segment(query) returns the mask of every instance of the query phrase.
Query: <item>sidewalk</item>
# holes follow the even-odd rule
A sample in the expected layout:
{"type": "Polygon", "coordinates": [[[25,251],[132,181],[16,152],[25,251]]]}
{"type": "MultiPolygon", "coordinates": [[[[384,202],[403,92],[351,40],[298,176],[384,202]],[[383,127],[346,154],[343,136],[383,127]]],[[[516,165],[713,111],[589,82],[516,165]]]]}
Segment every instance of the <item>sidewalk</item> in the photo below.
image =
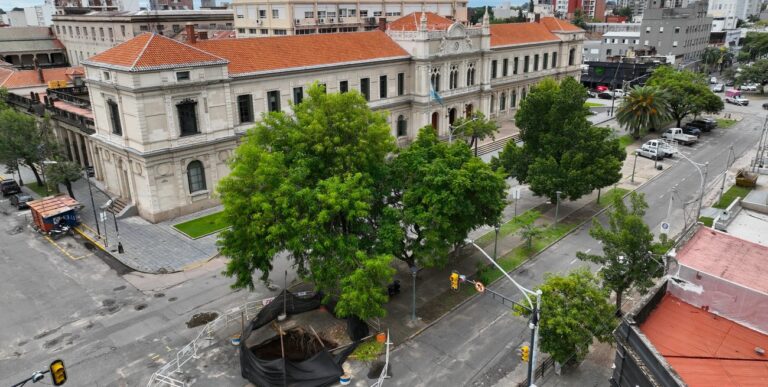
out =
{"type": "MultiPolygon", "coordinates": [[[[162,274],[180,271],[210,259],[217,254],[216,235],[211,235],[194,240],[187,237],[174,229],[172,225],[213,212],[220,211],[220,207],[208,209],[204,211],[164,222],[153,224],[137,216],[117,220],[120,241],[124,249],[123,255],[117,252],[117,236],[114,217],[108,212],[106,222],[100,222],[97,227],[91,203],[87,182],[81,180],[74,183],[72,188],[76,198],[84,207],[80,212],[82,224],[80,230],[89,238],[124,264],[137,271],[162,274]],[[102,234],[100,239],[97,230],[102,234]]],[[[99,208],[110,199],[96,185],[94,180],[93,197],[98,213],[99,208]]]]}

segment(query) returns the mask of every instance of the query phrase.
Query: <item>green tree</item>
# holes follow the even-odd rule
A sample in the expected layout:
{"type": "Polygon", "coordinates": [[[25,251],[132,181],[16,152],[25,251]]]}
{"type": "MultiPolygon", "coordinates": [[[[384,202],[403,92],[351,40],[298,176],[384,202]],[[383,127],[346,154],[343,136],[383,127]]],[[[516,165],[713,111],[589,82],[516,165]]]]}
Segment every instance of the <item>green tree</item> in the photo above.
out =
{"type": "Polygon", "coordinates": [[[76,198],[72,190],[72,183],[82,178],[82,170],[79,164],[68,161],[59,161],[57,162],[46,166],[46,175],[48,183],[53,185],[63,184],[66,188],[69,195],[73,198],[76,198]]]}
{"type": "Polygon", "coordinates": [[[631,19],[633,15],[632,14],[632,10],[630,7],[626,6],[627,7],[615,8],[614,9],[615,15],[626,17],[626,18],[631,19]]]}
{"type": "Polygon", "coordinates": [[[43,185],[43,181],[37,171],[37,167],[41,165],[42,161],[53,156],[56,149],[56,144],[50,130],[50,122],[48,116],[39,120],[34,117],[11,108],[0,110],[0,161],[7,165],[14,165],[23,164],[32,169],[39,187],[43,185]]]}
{"type": "MultiPolygon", "coordinates": [[[[585,358],[594,339],[604,343],[613,341],[612,332],[617,324],[612,306],[608,300],[609,292],[601,287],[599,278],[586,269],[577,269],[566,275],[547,274],[543,283],[539,288],[542,292],[541,316],[539,337],[542,351],[547,353],[560,364],[576,364],[585,358]]],[[[516,310],[526,314],[519,306],[516,310]]]]}
{"type": "Polygon", "coordinates": [[[576,253],[579,259],[602,265],[601,275],[603,279],[603,285],[615,293],[616,299],[616,311],[620,312],[622,297],[627,290],[634,289],[644,295],[653,286],[655,278],[659,278],[663,273],[663,265],[653,254],[662,253],[668,246],[668,242],[664,239],[659,242],[654,242],[654,236],[644,222],[643,217],[648,206],[645,201],[643,195],[633,192],[630,196],[630,208],[626,205],[620,196],[615,196],[612,208],[608,213],[608,224],[605,228],[597,219],[593,220],[593,225],[590,231],[590,235],[602,243],[603,255],[589,254],[582,252],[576,253]]]}
{"type": "Polygon", "coordinates": [[[529,217],[522,218],[522,222],[519,229],[518,233],[523,240],[525,240],[527,249],[530,250],[533,248],[533,243],[534,239],[538,238],[543,234],[544,230],[541,226],[537,226],[535,222],[541,215],[538,211],[532,210],[529,217]]]}
{"type": "Polygon", "coordinates": [[[762,57],[768,53],[768,33],[764,32],[748,32],[742,43],[742,47],[739,53],[739,60],[744,62],[762,57]]]}
{"type": "Polygon", "coordinates": [[[667,108],[667,100],[665,94],[657,88],[652,86],[634,86],[618,108],[616,116],[618,123],[622,125],[636,139],[641,137],[644,131],[659,128],[668,121],[670,117],[667,108]]]}
{"type": "Polygon", "coordinates": [[[532,191],[537,195],[548,197],[553,203],[556,199],[556,191],[562,191],[560,198],[574,200],[594,190],[619,181],[621,166],[626,154],[610,129],[595,127],[587,120],[587,109],[583,106],[587,96],[584,87],[571,77],[567,77],[559,83],[551,79],[546,79],[533,87],[516,114],[516,123],[520,130],[522,146],[511,142],[507,144],[497,159],[492,160],[492,165],[497,168],[503,168],[508,175],[515,178],[522,183],[529,184],[532,191]]]}
{"type": "Polygon", "coordinates": [[[711,91],[703,75],[687,70],[676,70],[668,66],[661,66],[656,68],[646,84],[656,87],[664,92],[666,96],[667,107],[670,117],[676,120],[677,128],[681,126],[682,120],[689,115],[697,115],[703,113],[717,113],[724,108],[723,100],[711,91]]]}
{"type": "Polygon", "coordinates": [[[388,207],[385,211],[385,220],[379,223],[386,225],[379,228],[379,239],[385,246],[384,251],[393,251],[396,256],[412,267],[416,265],[422,267],[443,266],[450,250],[454,245],[463,243],[470,231],[482,225],[497,223],[505,206],[506,186],[503,173],[493,171],[488,164],[473,156],[467,144],[460,142],[449,144],[440,141],[432,127],[421,128],[417,138],[409,147],[402,149],[392,162],[389,177],[391,194],[386,200],[388,207]]]}
{"type": "Polygon", "coordinates": [[[467,118],[462,117],[456,120],[452,126],[458,128],[454,134],[455,137],[464,136],[470,139],[469,146],[474,149],[474,155],[477,156],[478,149],[478,143],[488,137],[493,138],[498,131],[498,125],[495,121],[484,118],[486,117],[480,112],[474,112],[471,117],[467,118]]]}
{"type": "Polygon", "coordinates": [[[722,55],[722,51],[716,47],[706,47],[702,54],[701,61],[705,64],[707,73],[712,71],[712,69],[720,63],[722,55]]]}
{"type": "Polygon", "coordinates": [[[768,59],[761,59],[756,61],[751,65],[742,67],[742,71],[736,75],[738,84],[755,83],[759,85],[761,93],[764,92],[764,84],[768,82],[768,59]]]}
{"type": "Polygon", "coordinates": [[[588,28],[583,10],[580,8],[576,8],[574,11],[573,16],[571,20],[571,23],[585,30],[589,29],[588,28]]]}
{"type": "Polygon", "coordinates": [[[231,173],[221,181],[218,187],[224,207],[224,215],[232,227],[222,232],[218,241],[222,254],[230,258],[225,274],[236,278],[233,287],[253,287],[253,272],[258,270],[265,281],[272,269],[272,257],[284,252],[289,253],[299,275],[312,281],[328,298],[339,296],[339,310],[342,315],[355,315],[363,319],[386,314],[381,301],[386,300],[385,287],[391,281],[394,271],[388,266],[393,256],[376,251],[378,220],[383,209],[382,200],[385,191],[379,182],[385,181],[386,159],[396,148],[384,115],[370,110],[364,98],[357,92],[327,94],[316,84],[309,88],[305,102],[293,106],[294,115],[277,112],[267,114],[249,131],[231,163],[231,173]]]}

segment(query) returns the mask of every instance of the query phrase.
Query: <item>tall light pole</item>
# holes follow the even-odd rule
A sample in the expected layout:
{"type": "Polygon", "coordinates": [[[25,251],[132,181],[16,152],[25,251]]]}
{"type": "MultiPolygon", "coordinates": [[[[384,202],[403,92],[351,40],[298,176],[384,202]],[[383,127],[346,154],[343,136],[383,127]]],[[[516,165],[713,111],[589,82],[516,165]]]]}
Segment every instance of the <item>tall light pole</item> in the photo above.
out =
{"type": "Polygon", "coordinates": [[[633,164],[633,168],[631,178],[631,183],[634,183],[635,171],[637,159],[638,155],[637,152],[635,152],[633,164]]]}
{"type": "MultiPolygon", "coordinates": [[[[686,156],[681,152],[676,153],[695,167],[700,176],[701,181],[700,188],[700,192],[695,221],[699,221],[698,220],[701,214],[701,210],[706,179],[709,162],[703,164],[695,162],[686,156]],[[705,167],[703,173],[700,166],[705,167]]],[[[687,220],[686,225],[687,227],[687,220]]]]}
{"type": "Polygon", "coordinates": [[[542,293],[540,289],[535,291],[525,288],[518,283],[491,257],[479,246],[469,239],[465,241],[470,244],[480,251],[484,257],[490,261],[495,267],[501,271],[524,296],[531,310],[531,321],[529,325],[531,332],[531,354],[530,361],[528,365],[528,376],[529,386],[535,386],[535,374],[534,370],[537,359],[539,327],[540,317],[540,309],[542,293]],[[530,296],[536,296],[535,304],[530,296]]]}
{"type": "Polygon", "coordinates": [[[557,225],[558,223],[559,207],[560,197],[561,191],[556,191],[556,211],[555,216],[554,225],[557,225]]]}
{"type": "Polygon", "coordinates": [[[91,183],[90,178],[93,173],[93,167],[88,165],[85,169],[86,174],[86,178],[88,185],[91,203],[95,220],[98,238],[101,239],[100,229],[98,216],[92,191],[91,183]]]}
{"type": "Polygon", "coordinates": [[[494,227],[495,233],[494,247],[494,251],[493,255],[494,261],[497,257],[497,247],[498,237],[500,229],[500,226],[498,222],[494,227]]]}
{"type": "Polygon", "coordinates": [[[418,269],[415,265],[415,262],[414,265],[410,268],[413,282],[412,283],[413,288],[412,291],[412,314],[411,318],[412,322],[416,322],[417,319],[416,314],[416,279],[418,271],[418,269]]]}
{"type": "MultiPolygon", "coordinates": [[[[732,143],[729,147],[729,152],[728,157],[725,168],[724,169],[723,176],[720,189],[718,196],[718,203],[722,198],[722,196],[724,192],[724,186],[727,175],[727,172],[730,166],[731,154],[733,154],[733,145],[732,143]]],[[[734,158],[735,160],[735,156],[734,154],[734,158]]]]}

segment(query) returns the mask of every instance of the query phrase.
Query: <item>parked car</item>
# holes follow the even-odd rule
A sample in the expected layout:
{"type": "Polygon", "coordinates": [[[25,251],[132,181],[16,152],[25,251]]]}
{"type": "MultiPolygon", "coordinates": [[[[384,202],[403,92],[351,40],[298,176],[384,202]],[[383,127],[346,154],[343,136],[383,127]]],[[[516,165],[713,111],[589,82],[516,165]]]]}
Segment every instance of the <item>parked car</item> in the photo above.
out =
{"type": "Polygon", "coordinates": [[[2,192],[3,196],[6,196],[22,192],[20,187],[15,180],[9,179],[11,180],[4,180],[0,181],[0,185],[2,192]]]}
{"type": "Polygon", "coordinates": [[[620,89],[617,89],[613,91],[606,91],[600,92],[597,96],[598,98],[603,99],[615,99],[622,98],[626,95],[624,91],[620,89]]]}
{"type": "Polygon", "coordinates": [[[717,124],[715,120],[711,119],[698,119],[696,120],[690,121],[687,125],[693,126],[698,128],[702,131],[704,132],[708,132],[715,128],[716,128],[717,124]]]}
{"type": "Polygon", "coordinates": [[[763,102],[762,106],[764,110],[768,110],[768,102],[764,103],[763,102]]]}
{"type": "Polygon", "coordinates": [[[745,98],[740,95],[738,95],[731,97],[727,97],[725,98],[725,102],[740,106],[746,106],[749,104],[749,100],[745,98]]]}
{"type": "Polygon", "coordinates": [[[749,84],[744,84],[739,87],[739,90],[744,91],[757,91],[757,85],[752,83],[747,83],[749,84]]]}
{"type": "Polygon", "coordinates": [[[662,138],[684,144],[685,145],[692,145],[698,141],[698,137],[694,135],[685,134],[682,128],[671,128],[662,133],[662,138]]]}
{"type": "Polygon", "coordinates": [[[725,87],[724,86],[721,82],[720,84],[716,84],[712,87],[712,91],[715,92],[723,92],[725,87]]]}
{"type": "Polygon", "coordinates": [[[734,81],[732,80],[726,80],[725,85],[726,86],[732,86],[734,85],[734,81]]]}
{"type": "Polygon", "coordinates": [[[710,84],[717,84],[717,78],[714,76],[713,75],[710,79],[710,84]]]}
{"type": "Polygon", "coordinates": [[[682,127],[683,134],[684,133],[690,135],[692,135],[698,137],[701,135],[702,131],[699,127],[688,124],[687,124],[682,127]]]}
{"type": "Polygon", "coordinates": [[[606,86],[605,86],[599,85],[601,86],[597,86],[595,90],[598,92],[608,91],[610,89],[606,86]]]}
{"type": "Polygon", "coordinates": [[[635,153],[640,156],[648,158],[655,160],[659,160],[663,159],[663,156],[659,155],[658,150],[644,145],[643,146],[637,149],[636,149],[635,153]]]}
{"type": "Polygon", "coordinates": [[[29,195],[21,193],[11,196],[10,203],[18,209],[20,210],[29,208],[28,202],[32,201],[34,199],[29,195]]]}
{"type": "Polygon", "coordinates": [[[670,144],[665,141],[661,139],[652,139],[654,140],[649,140],[641,147],[647,148],[654,149],[659,157],[673,157],[675,152],[676,152],[674,148],[670,144]]]}

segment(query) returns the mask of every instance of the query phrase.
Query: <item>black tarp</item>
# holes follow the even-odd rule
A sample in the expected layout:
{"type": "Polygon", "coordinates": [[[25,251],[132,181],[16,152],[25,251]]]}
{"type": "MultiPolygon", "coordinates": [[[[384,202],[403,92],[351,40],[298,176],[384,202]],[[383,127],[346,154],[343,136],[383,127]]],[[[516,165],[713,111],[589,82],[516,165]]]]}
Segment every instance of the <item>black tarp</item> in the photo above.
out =
{"type": "Polygon", "coordinates": [[[258,315],[250,322],[241,336],[240,351],[241,372],[243,377],[259,387],[283,386],[288,387],[312,387],[329,386],[338,383],[343,371],[341,365],[357,346],[357,341],[334,356],[325,348],[304,361],[293,361],[281,359],[274,359],[268,360],[259,358],[246,343],[251,333],[274,320],[283,310],[285,300],[285,307],[288,315],[304,313],[318,308],[323,294],[318,294],[308,298],[299,297],[284,290],[280,295],[262,309],[258,315]]]}

